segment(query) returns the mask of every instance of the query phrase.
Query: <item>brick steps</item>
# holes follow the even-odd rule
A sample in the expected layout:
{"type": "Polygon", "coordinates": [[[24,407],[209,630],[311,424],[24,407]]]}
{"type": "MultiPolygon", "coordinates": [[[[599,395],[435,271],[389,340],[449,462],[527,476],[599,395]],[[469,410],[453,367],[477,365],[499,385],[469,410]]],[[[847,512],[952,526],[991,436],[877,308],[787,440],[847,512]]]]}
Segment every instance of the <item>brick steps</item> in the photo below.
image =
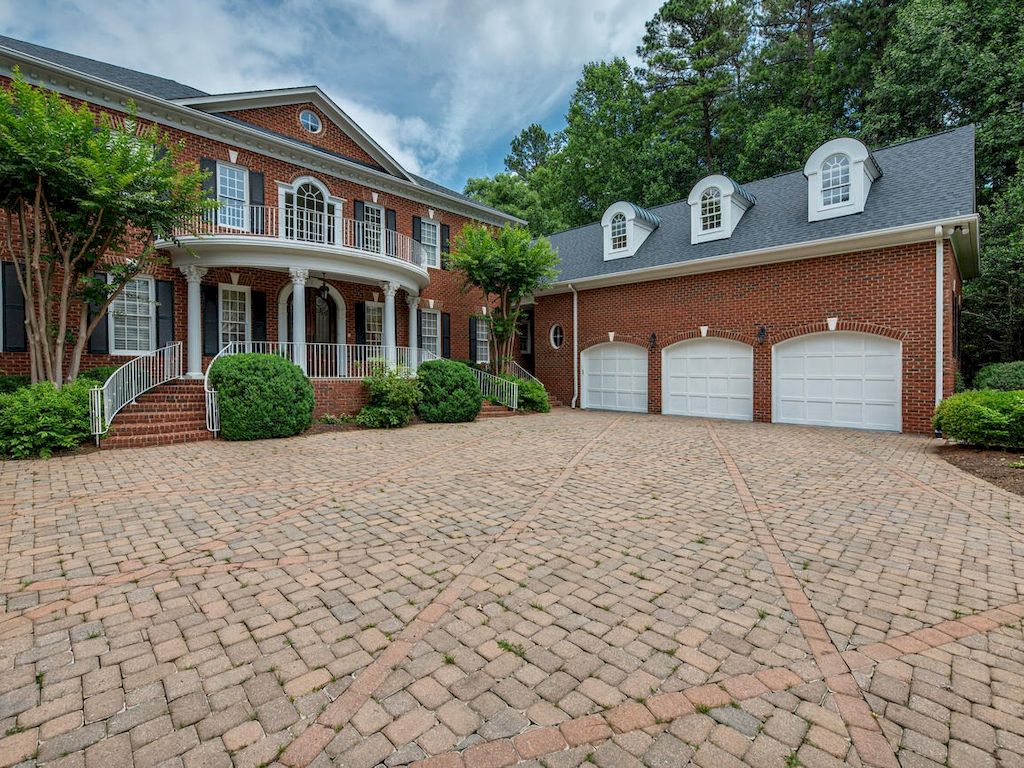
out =
{"type": "Polygon", "coordinates": [[[181,443],[212,439],[213,435],[206,429],[205,397],[202,380],[179,380],[159,386],[139,397],[135,403],[127,406],[115,416],[107,437],[102,440],[102,448],[137,447],[181,443]]]}
{"type": "Polygon", "coordinates": [[[500,418],[518,415],[517,412],[510,409],[504,406],[485,402],[482,407],[476,419],[500,418]]]}

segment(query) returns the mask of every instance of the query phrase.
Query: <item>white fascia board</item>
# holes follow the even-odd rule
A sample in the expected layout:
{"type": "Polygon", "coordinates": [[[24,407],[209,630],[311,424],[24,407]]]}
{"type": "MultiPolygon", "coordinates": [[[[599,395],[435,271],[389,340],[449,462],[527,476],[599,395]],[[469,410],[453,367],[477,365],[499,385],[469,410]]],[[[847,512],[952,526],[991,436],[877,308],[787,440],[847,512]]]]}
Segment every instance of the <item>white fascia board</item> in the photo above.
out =
{"type": "Polygon", "coordinates": [[[569,283],[580,290],[644,282],[674,277],[814,258],[918,242],[933,242],[935,226],[951,227],[968,224],[976,231],[979,218],[978,213],[862,233],[782,245],[663,265],[556,282],[549,289],[537,292],[536,296],[552,295],[567,292],[569,283]]]}
{"type": "Polygon", "coordinates": [[[139,117],[155,123],[244,148],[259,154],[344,179],[367,185],[430,206],[434,206],[471,219],[498,226],[508,223],[527,224],[525,220],[476,205],[468,201],[332,155],[227,119],[129,88],[0,46],[0,75],[13,76],[13,66],[20,66],[24,78],[31,84],[103,107],[124,112],[133,102],[139,117]]]}

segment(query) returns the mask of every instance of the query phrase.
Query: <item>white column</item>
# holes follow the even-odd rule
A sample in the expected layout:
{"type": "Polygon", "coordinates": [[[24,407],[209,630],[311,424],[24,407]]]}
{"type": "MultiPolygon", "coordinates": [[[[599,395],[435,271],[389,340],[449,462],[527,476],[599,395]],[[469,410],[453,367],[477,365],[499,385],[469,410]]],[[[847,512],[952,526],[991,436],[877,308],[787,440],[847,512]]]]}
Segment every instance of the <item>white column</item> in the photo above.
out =
{"type": "Polygon", "coordinates": [[[292,320],[294,351],[294,362],[306,373],[306,339],[305,316],[305,283],[308,276],[308,269],[291,268],[290,273],[293,290],[292,302],[293,314],[292,320]]]}
{"type": "Polygon", "coordinates": [[[385,355],[392,367],[396,361],[396,330],[395,297],[398,285],[391,282],[383,282],[382,286],[384,297],[383,330],[383,344],[385,348],[385,355]]]}
{"type": "Polygon", "coordinates": [[[203,378],[202,358],[201,280],[208,270],[190,264],[179,268],[187,281],[187,378],[203,378]]]}
{"type": "Polygon", "coordinates": [[[419,296],[407,295],[406,299],[409,307],[408,332],[410,355],[410,366],[415,372],[418,362],[418,330],[417,313],[420,300],[419,296]]]}

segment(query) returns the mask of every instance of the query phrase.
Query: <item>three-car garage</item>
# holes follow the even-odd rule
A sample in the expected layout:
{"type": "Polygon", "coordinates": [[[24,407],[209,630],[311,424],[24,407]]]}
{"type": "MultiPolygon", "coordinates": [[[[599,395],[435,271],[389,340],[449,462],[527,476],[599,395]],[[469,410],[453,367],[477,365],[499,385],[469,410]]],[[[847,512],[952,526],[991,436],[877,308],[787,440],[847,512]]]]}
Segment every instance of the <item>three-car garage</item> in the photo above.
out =
{"type": "MultiPolygon", "coordinates": [[[[773,422],[896,431],[902,429],[902,344],[897,340],[878,335],[848,331],[812,333],[778,342],[771,349],[771,418],[773,422]]],[[[666,414],[752,421],[754,414],[754,347],[739,341],[712,336],[689,339],[665,347],[661,352],[661,413],[666,414]]],[[[648,349],[634,343],[610,342],[589,347],[581,355],[582,406],[586,408],[641,412],[648,411],[648,349]]]]}

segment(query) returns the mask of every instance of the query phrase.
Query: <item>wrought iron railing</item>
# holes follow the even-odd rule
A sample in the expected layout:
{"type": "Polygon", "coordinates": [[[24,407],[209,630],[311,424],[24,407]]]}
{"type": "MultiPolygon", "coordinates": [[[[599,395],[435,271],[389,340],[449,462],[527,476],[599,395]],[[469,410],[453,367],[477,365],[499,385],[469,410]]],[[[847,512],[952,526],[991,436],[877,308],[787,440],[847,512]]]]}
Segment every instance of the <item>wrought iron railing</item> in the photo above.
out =
{"type": "Polygon", "coordinates": [[[526,380],[533,381],[539,384],[543,385],[538,378],[528,371],[515,360],[507,360],[504,366],[505,373],[526,380]]]}
{"type": "Polygon", "coordinates": [[[484,398],[494,401],[514,410],[518,410],[519,383],[495,376],[474,366],[470,366],[477,380],[484,398]]]}
{"type": "Polygon", "coordinates": [[[152,352],[135,357],[114,371],[102,386],[93,388],[90,392],[90,420],[92,432],[98,444],[100,436],[107,432],[114,416],[123,408],[154,387],[182,376],[182,342],[175,342],[152,352]]]}

